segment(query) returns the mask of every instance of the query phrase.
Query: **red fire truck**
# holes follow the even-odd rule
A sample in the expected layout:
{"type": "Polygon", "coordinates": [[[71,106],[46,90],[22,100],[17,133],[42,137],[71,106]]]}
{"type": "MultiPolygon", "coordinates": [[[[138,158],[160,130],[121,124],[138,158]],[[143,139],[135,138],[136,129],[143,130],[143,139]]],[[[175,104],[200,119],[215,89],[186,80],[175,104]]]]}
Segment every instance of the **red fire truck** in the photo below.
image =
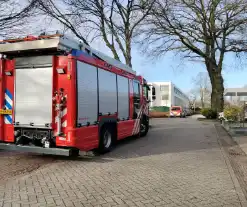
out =
{"type": "Polygon", "coordinates": [[[117,141],[134,135],[145,136],[149,130],[148,99],[148,92],[149,88],[145,79],[138,75],[128,66],[95,50],[84,44],[61,35],[49,35],[47,36],[30,36],[20,39],[4,40],[0,42],[0,52],[1,56],[0,65],[0,149],[23,151],[47,154],[68,155],[78,155],[80,151],[85,152],[97,149],[102,153],[110,151],[117,141]]]}

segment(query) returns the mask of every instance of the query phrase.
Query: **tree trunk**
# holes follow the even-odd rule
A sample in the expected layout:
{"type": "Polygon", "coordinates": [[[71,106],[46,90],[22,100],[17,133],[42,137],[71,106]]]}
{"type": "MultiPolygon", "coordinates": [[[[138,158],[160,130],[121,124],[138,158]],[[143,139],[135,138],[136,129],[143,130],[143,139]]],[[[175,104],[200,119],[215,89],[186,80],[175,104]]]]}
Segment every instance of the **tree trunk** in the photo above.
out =
{"type": "Polygon", "coordinates": [[[125,61],[128,66],[132,67],[132,63],[131,50],[131,37],[128,35],[126,35],[126,50],[125,57],[125,61]]]}
{"type": "Polygon", "coordinates": [[[200,89],[200,95],[201,103],[201,107],[204,108],[205,107],[204,102],[204,96],[203,89],[200,89]]]}
{"type": "Polygon", "coordinates": [[[221,72],[221,70],[215,70],[217,71],[213,71],[209,72],[210,79],[212,87],[211,100],[211,108],[217,111],[218,113],[223,111],[224,103],[224,81],[221,72]]]}
{"type": "Polygon", "coordinates": [[[204,108],[205,107],[204,102],[202,97],[201,99],[201,107],[204,108]]]}

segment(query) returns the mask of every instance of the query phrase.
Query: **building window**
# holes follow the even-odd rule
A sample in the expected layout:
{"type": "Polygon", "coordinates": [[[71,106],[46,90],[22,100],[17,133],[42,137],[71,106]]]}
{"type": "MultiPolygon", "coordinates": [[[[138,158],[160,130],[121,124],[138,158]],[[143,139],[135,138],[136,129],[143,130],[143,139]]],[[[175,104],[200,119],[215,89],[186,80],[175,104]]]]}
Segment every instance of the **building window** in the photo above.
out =
{"type": "Polygon", "coordinates": [[[178,89],[174,87],[174,93],[182,98],[187,100],[189,98],[187,96],[178,89]]]}
{"type": "Polygon", "coordinates": [[[175,106],[180,106],[184,107],[184,106],[183,102],[184,104],[183,100],[177,97],[176,96],[174,102],[175,106]]]}
{"type": "Polygon", "coordinates": [[[160,85],[160,91],[169,91],[169,85],[160,85]]]}
{"type": "Polygon", "coordinates": [[[175,95],[176,94],[180,96],[182,96],[182,93],[176,88],[174,88],[175,95]]]}
{"type": "Polygon", "coordinates": [[[166,94],[161,96],[161,100],[169,100],[169,96],[170,95],[166,94]]]}
{"type": "Polygon", "coordinates": [[[247,101],[247,96],[239,96],[240,101],[247,101]]]}

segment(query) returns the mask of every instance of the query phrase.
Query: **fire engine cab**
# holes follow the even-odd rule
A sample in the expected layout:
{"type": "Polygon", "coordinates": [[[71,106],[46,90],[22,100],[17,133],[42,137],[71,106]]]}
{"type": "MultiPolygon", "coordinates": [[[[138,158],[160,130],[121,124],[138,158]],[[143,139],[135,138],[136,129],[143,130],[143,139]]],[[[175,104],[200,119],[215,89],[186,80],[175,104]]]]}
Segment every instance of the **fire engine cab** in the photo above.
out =
{"type": "Polygon", "coordinates": [[[145,79],[138,75],[128,66],[93,49],[87,45],[61,35],[50,35],[46,36],[27,36],[26,38],[5,40],[0,42],[0,52],[1,56],[0,65],[0,149],[13,150],[47,154],[68,155],[78,155],[80,151],[86,152],[96,149],[102,153],[110,151],[117,141],[134,135],[145,136],[148,132],[149,127],[148,102],[148,92],[149,88],[145,79]]]}

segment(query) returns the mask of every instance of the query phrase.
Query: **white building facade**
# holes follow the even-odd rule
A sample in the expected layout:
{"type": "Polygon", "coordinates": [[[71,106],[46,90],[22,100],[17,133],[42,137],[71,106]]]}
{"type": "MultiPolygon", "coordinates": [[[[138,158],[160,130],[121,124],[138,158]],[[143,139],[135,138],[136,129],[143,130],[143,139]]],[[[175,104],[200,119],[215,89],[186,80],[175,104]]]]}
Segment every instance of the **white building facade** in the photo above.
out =
{"type": "Polygon", "coordinates": [[[225,102],[235,105],[241,104],[242,103],[247,102],[247,88],[245,87],[241,88],[226,88],[224,92],[224,96],[225,102]]]}
{"type": "Polygon", "coordinates": [[[169,107],[174,106],[181,106],[187,108],[189,107],[189,100],[188,96],[184,93],[176,86],[171,82],[149,82],[150,89],[149,93],[150,107],[157,106],[165,106],[169,107]]]}

